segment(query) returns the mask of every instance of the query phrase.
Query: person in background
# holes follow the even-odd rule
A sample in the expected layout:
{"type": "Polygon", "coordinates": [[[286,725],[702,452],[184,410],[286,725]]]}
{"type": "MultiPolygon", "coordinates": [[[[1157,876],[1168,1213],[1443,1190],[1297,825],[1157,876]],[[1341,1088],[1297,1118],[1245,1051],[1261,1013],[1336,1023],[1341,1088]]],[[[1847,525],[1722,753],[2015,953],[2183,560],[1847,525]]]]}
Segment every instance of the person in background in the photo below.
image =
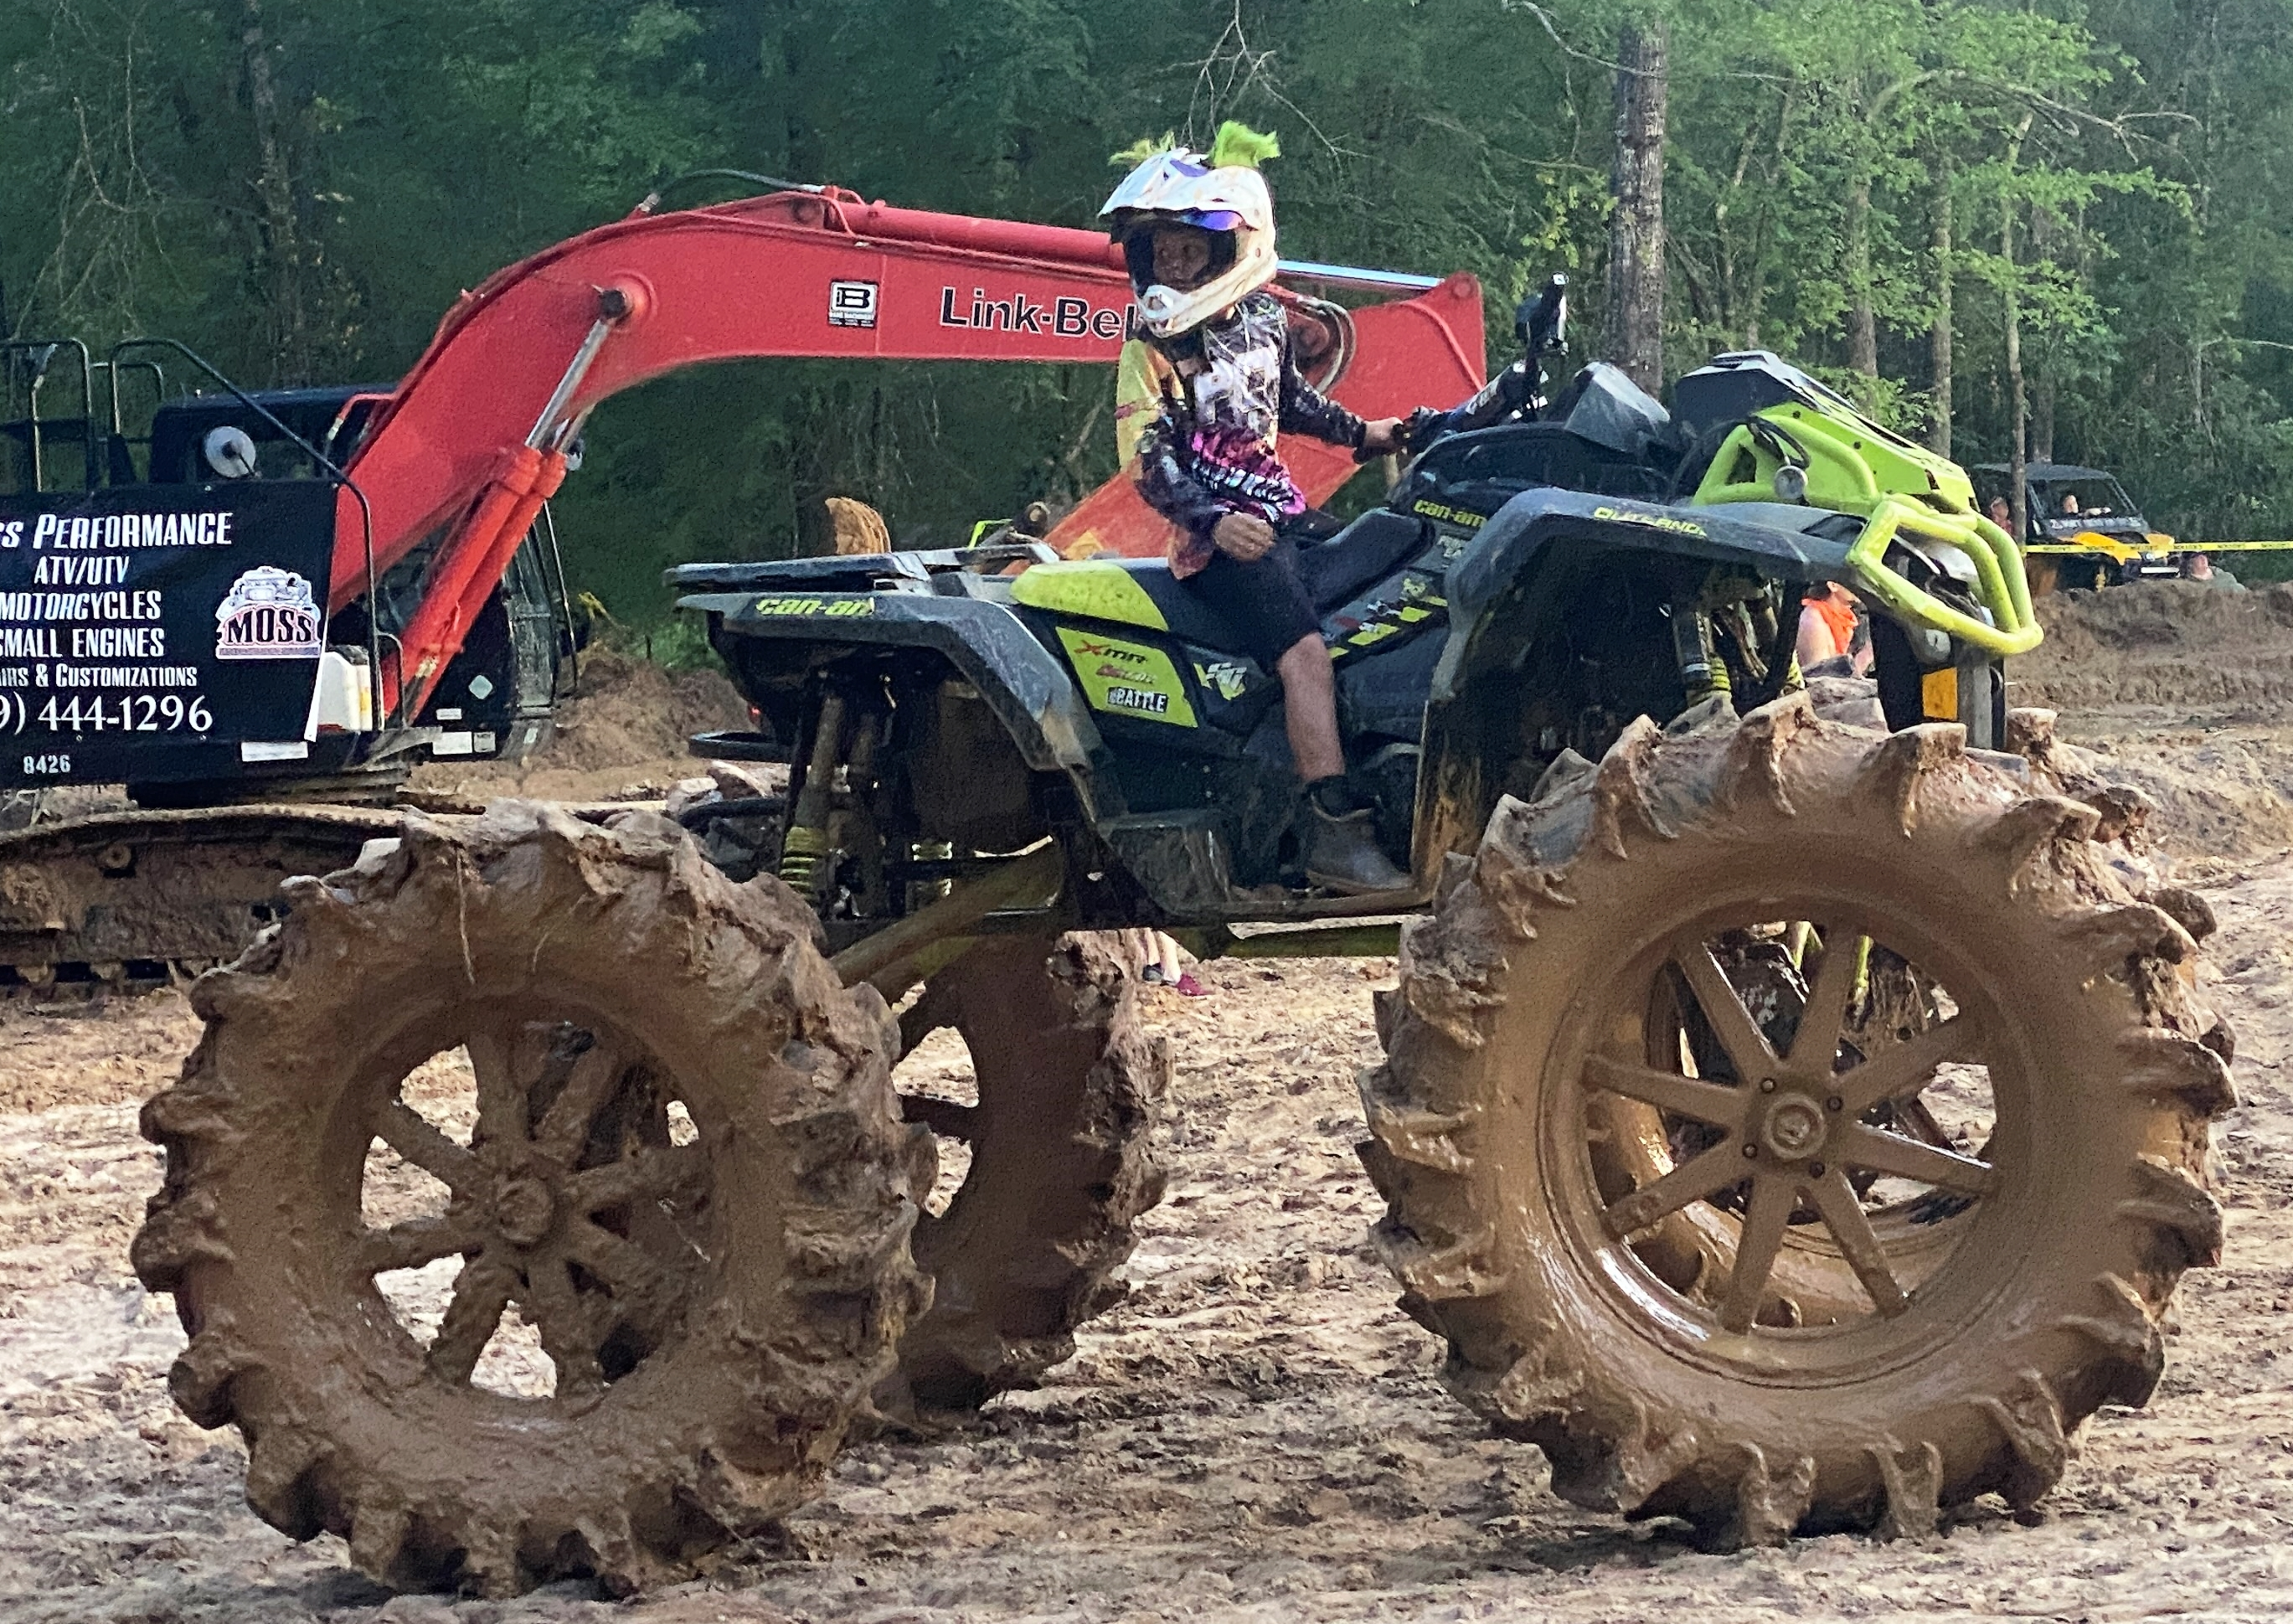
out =
{"type": "Polygon", "coordinates": [[[1810,589],[1803,598],[1795,648],[1798,665],[1804,675],[1861,675],[1867,672],[1872,660],[1868,638],[1860,643],[1857,637],[1860,604],[1853,595],[1837,582],[1826,582],[1810,589]]]}
{"type": "Polygon", "coordinates": [[[2247,589],[2229,571],[2214,566],[2207,554],[2201,552],[2188,556],[2184,564],[2184,574],[2186,579],[2230,591],[2243,591],[2247,589]]]}
{"type": "Polygon", "coordinates": [[[1992,498],[1988,504],[1987,514],[1989,519],[2001,529],[2011,532],[2012,513],[2011,505],[2004,495],[1992,498]]]}
{"type": "Polygon", "coordinates": [[[1165,986],[1186,997],[1207,996],[1208,989],[1184,967],[1180,946],[1166,932],[1138,927],[1123,932],[1129,956],[1137,966],[1139,979],[1146,984],[1165,986]]]}

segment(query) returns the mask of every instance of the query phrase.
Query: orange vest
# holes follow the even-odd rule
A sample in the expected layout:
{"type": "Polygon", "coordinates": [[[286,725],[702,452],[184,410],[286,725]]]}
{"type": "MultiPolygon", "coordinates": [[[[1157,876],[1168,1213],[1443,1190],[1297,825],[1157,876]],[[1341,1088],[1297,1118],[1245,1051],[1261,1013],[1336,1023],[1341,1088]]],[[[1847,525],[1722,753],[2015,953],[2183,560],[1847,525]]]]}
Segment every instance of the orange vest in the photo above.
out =
{"type": "Polygon", "coordinates": [[[1805,606],[1819,613],[1832,633],[1836,654],[1847,654],[1851,650],[1857,613],[1853,606],[1837,602],[1827,596],[1823,598],[1805,599],[1805,606]]]}

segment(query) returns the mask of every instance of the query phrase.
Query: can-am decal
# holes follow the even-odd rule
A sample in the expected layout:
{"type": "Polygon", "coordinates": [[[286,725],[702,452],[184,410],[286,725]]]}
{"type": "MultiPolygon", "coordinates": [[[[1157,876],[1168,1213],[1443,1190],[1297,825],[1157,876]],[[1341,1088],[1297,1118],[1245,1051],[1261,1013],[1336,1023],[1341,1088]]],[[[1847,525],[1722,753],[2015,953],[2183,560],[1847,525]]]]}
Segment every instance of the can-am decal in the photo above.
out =
{"type": "Polygon", "coordinates": [[[758,597],[747,613],[753,617],[793,617],[821,616],[828,618],[847,618],[873,615],[876,605],[872,597],[855,595],[831,597],[804,597],[784,596],[758,597]]]}
{"type": "Polygon", "coordinates": [[[1441,523],[1475,529],[1487,523],[1487,515],[1422,498],[1413,504],[1412,512],[1441,523]]]}

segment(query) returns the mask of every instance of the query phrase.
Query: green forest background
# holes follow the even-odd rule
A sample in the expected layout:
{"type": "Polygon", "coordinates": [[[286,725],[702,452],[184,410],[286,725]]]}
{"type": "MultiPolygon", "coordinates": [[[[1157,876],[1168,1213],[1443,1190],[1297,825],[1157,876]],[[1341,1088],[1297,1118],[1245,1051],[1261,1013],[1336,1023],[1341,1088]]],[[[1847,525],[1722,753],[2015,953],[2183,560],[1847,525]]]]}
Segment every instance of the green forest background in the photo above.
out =
{"type": "MultiPolygon", "coordinates": [[[[910,206],[1084,225],[1114,181],[1106,154],[1165,128],[1203,139],[1227,116],[1279,132],[1286,155],[1271,167],[1287,255],[1483,278],[1500,342],[1511,299],[1554,268],[1572,272],[1584,337],[1598,333],[1619,31],[1661,25],[1670,36],[1665,369],[1676,374],[1717,349],[1761,345],[1797,358],[1968,463],[2005,459],[2012,429],[2008,313],[2019,348],[2031,451],[2118,468],[2157,524],[2206,539],[2293,535],[2293,20],[2278,0],[0,0],[0,327],[13,336],[177,336],[246,382],[389,381],[411,362],[458,291],[534,249],[624,213],[668,175],[719,165],[841,185],[910,206]]],[[[609,402],[557,507],[574,577],[633,624],[663,613],[659,568],[681,558],[774,556],[817,541],[821,496],[841,491],[877,502],[902,539],[952,539],[974,519],[1088,489],[1113,468],[1103,369],[774,362],[700,369],[609,402]]]]}

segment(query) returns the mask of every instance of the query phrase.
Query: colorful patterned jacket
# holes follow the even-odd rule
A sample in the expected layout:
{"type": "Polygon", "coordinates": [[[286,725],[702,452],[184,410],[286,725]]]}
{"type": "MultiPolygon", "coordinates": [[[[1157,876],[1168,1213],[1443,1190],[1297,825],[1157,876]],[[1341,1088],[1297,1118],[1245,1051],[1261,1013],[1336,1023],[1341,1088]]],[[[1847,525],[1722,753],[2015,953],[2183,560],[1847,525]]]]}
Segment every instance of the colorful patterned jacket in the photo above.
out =
{"type": "Polygon", "coordinates": [[[1213,557],[1212,529],[1228,514],[1251,514],[1275,524],[1304,510],[1307,500],[1276,451],[1279,434],[1292,431],[1341,446],[1358,447],[1364,435],[1364,420],[1323,396],[1302,378],[1292,355],[1284,307],[1262,291],[1244,298],[1228,313],[1163,349],[1173,365],[1164,383],[1161,412],[1139,440],[1138,482],[1145,501],[1179,528],[1169,552],[1174,575],[1183,578],[1200,572],[1213,557]]]}

